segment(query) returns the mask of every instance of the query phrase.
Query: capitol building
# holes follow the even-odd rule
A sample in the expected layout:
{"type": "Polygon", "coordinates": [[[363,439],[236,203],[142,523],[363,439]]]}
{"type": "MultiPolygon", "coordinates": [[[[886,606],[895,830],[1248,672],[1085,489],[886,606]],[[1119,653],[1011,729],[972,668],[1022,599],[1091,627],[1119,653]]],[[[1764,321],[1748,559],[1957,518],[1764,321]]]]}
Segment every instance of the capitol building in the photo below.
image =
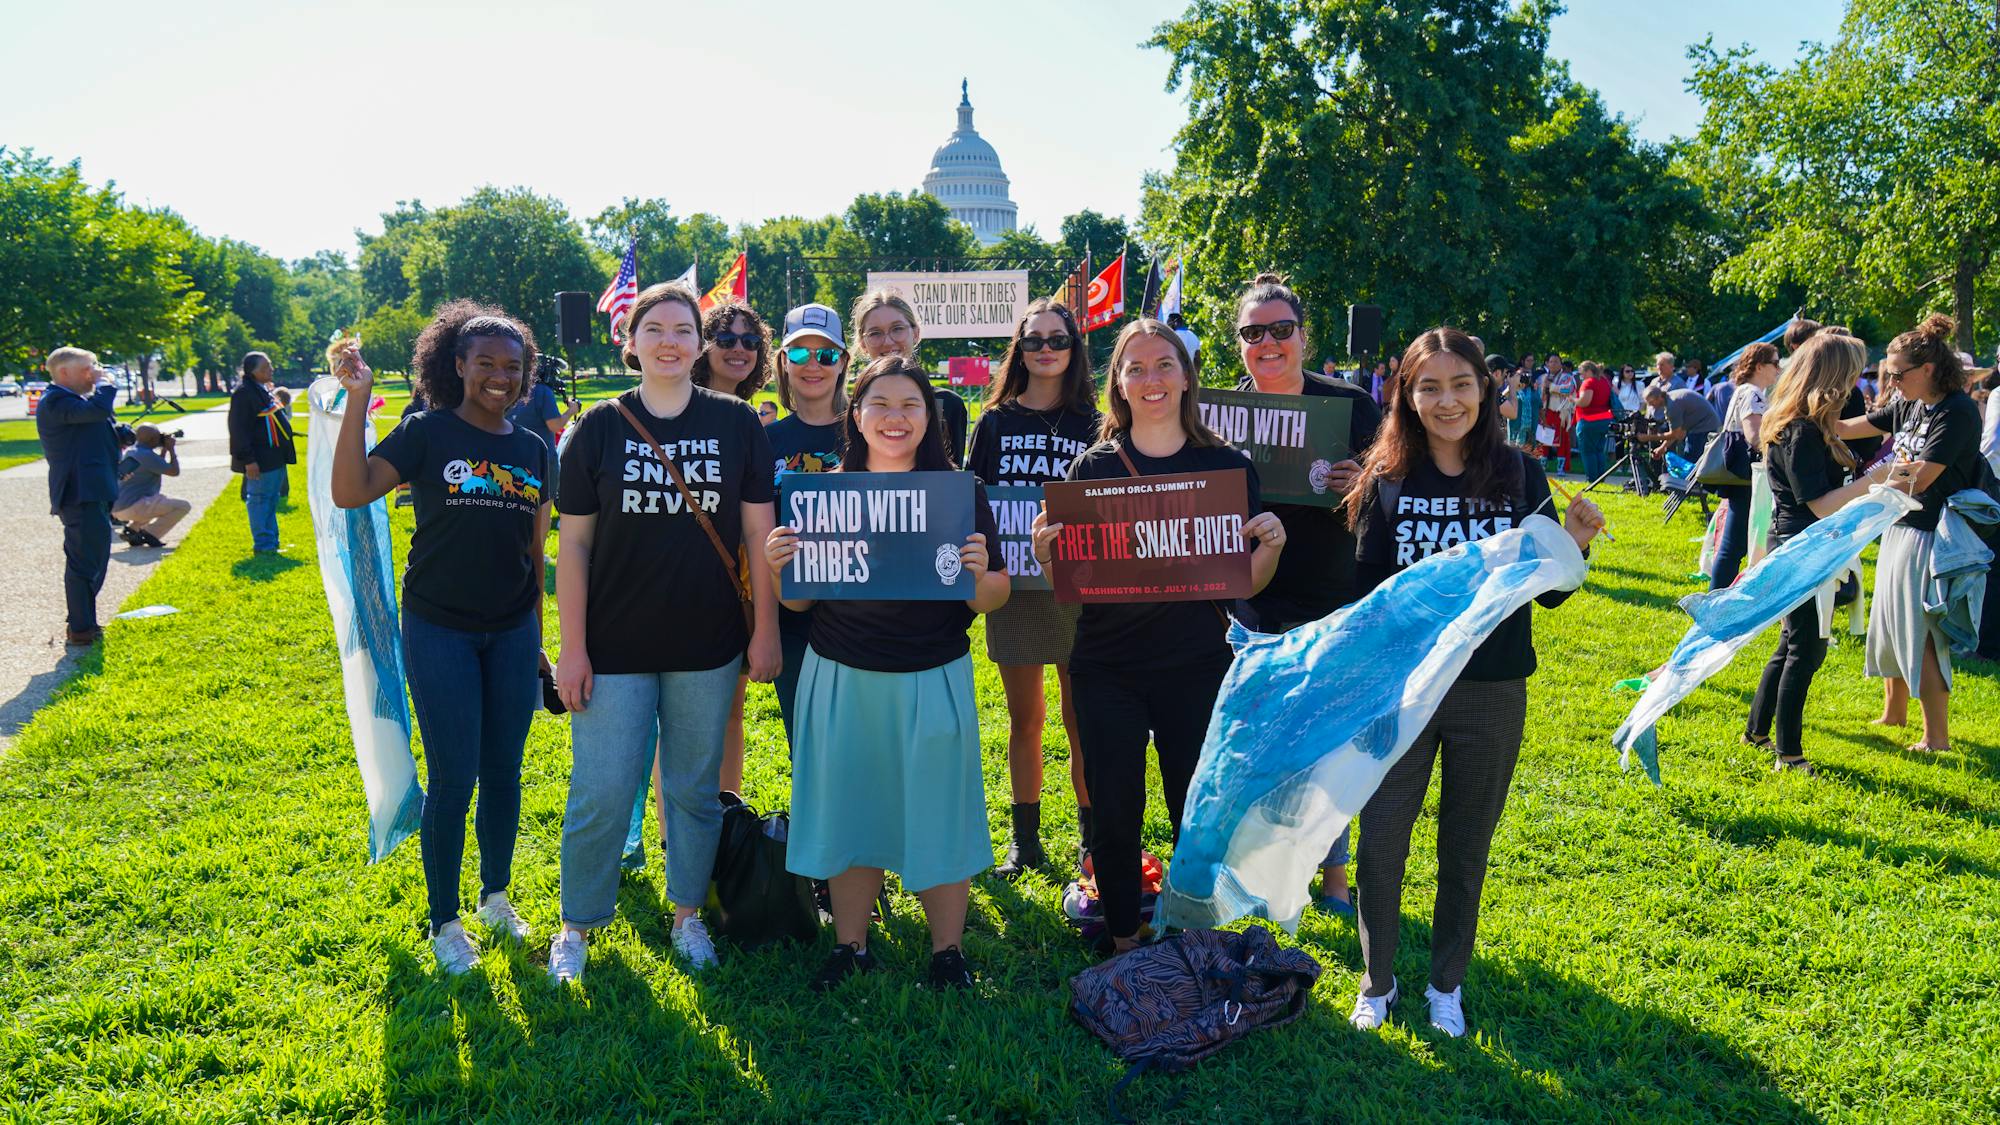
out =
{"type": "Polygon", "coordinates": [[[992,146],[978,134],[973,125],[973,112],[967,85],[962,82],[962,97],[957,109],[957,128],[935,152],[922,184],[923,190],[944,204],[952,216],[971,227],[982,245],[991,245],[1016,227],[1017,206],[1009,199],[1009,181],[992,146]]]}

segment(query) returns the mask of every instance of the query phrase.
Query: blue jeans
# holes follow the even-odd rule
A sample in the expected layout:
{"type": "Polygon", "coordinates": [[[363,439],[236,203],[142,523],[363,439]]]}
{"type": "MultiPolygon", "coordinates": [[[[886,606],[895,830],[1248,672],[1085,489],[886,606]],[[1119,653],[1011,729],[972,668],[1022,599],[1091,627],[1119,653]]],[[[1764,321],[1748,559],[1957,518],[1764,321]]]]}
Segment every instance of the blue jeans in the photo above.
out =
{"type": "Polygon", "coordinates": [[[668,899],[678,906],[697,907],[706,902],[723,814],[717,796],[725,733],[741,662],[736,658],[707,671],[596,675],[589,705],[571,717],[573,762],[561,847],[561,907],[564,922],[586,930],[607,924],[615,914],[620,865],[634,801],[652,765],[654,749],[644,737],[657,718],[660,732],[658,748],[667,800],[668,899]]]}
{"type": "MultiPolygon", "coordinates": [[[[649,762],[647,774],[642,777],[632,811],[631,819],[621,858],[621,867],[626,870],[638,870],[645,866],[644,822],[651,782],[649,762]]],[[[643,746],[655,752],[659,741],[659,727],[656,719],[643,738],[643,746]]]]}
{"type": "Polygon", "coordinates": [[[1594,480],[1603,475],[1607,467],[1608,434],[1611,423],[1609,419],[1592,421],[1579,421],[1576,426],[1577,444],[1582,457],[1582,473],[1589,479],[1594,480]]]}
{"type": "Polygon", "coordinates": [[[423,742],[428,778],[420,824],[420,842],[432,930],[456,919],[460,914],[459,879],[463,861],[465,821],[477,787],[478,807],[474,825],[480,855],[481,897],[508,887],[519,822],[521,766],[525,739],[540,696],[538,676],[539,623],[531,610],[515,624],[495,632],[471,632],[440,626],[410,612],[402,615],[406,673],[423,742]]]}
{"type": "Polygon", "coordinates": [[[277,518],[277,505],[286,470],[282,467],[261,471],[257,478],[244,480],[244,494],[255,551],[278,551],[280,546],[277,518]]]}
{"type": "Polygon", "coordinates": [[[1710,490],[1726,501],[1728,506],[1710,582],[1710,590],[1727,588],[1734,582],[1747,555],[1752,497],[1751,487],[1746,485],[1710,486],[1710,490]]]}

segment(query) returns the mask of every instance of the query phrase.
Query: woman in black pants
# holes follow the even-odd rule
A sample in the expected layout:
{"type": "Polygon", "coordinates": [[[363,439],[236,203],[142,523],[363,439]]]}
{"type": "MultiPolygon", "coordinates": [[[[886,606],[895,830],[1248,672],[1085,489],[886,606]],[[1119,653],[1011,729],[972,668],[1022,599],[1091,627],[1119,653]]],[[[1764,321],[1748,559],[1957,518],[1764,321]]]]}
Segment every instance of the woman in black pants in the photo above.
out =
{"type": "MultiPolygon", "coordinates": [[[[1101,952],[1122,953],[1141,943],[1141,831],[1146,803],[1145,753],[1150,729],[1158,753],[1168,814],[1178,834],[1183,806],[1217,692],[1234,656],[1226,640],[1227,615],[1221,603],[1200,600],[1118,604],[1093,603],[1083,606],[1069,663],[1087,784],[1095,813],[1088,845],[1107,928],[1101,952]]],[[[1161,321],[1140,318],[1122,330],[1111,353],[1108,404],[1099,442],[1077,458],[1067,474],[1071,482],[1237,469],[1246,473],[1248,509],[1241,537],[1256,544],[1250,558],[1253,593],[1265,587],[1275,571],[1286,534],[1277,516],[1260,511],[1257,475],[1248,460],[1200,421],[1189,357],[1178,335],[1161,321]]],[[[1043,514],[1033,522],[1034,556],[1046,568],[1061,524],[1043,514]]]]}
{"type": "MultiPolygon", "coordinates": [[[[1830,516],[1888,476],[1892,465],[1886,462],[1869,475],[1842,484],[1856,467],[1856,458],[1836,432],[1838,420],[1867,358],[1865,344],[1851,335],[1822,333],[1805,342],[1791,357],[1790,368],[1765,417],[1763,439],[1773,498],[1773,514],[1769,543],[1773,549],[1826,516],[1830,516]]],[[[1786,615],[1778,646],[1764,670],[1748,716],[1744,738],[1748,743],[1776,753],[1774,768],[1813,774],[1802,745],[1802,716],[1811,682],[1827,653],[1816,597],[1786,615]]]]}
{"type": "MultiPolygon", "coordinates": [[[[1471,955],[1491,841],[1506,800],[1527,717],[1526,679],[1536,668],[1528,606],[1502,622],[1473,654],[1414,743],[1390,770],[1359,816],[1358,910],[1365,979],[1350,1019],[1361,1030],[1380,1028],[1398,996],[1393,969],[1399,934],[1402,885],[1410,838],[1437,760],[1442,759],[1437,848],[1438,875],[1427,992],[1431,1024],[1454,1038],[1465,1032],[1460,989],[1471,955]]],[[[1474,340],[1454,328],[1436,328],[1419,335],[1405,353],[1384,421],[1346,506],[1359,536],[1357,580],[1365,592],[1435,551],[1509,530],[1546,505],[1550,492],[1541,465],[1508,445],[1497,409],[1497,387],[1474,340]]],[[[1566,530],[1582,550],[1603,526],[1603,515],[1581,494],[1567,507],[1566,530]]],[[[1545,607],[1560,604],[1569,593],[1555,590],[1536,599],[1545,607]]]]}

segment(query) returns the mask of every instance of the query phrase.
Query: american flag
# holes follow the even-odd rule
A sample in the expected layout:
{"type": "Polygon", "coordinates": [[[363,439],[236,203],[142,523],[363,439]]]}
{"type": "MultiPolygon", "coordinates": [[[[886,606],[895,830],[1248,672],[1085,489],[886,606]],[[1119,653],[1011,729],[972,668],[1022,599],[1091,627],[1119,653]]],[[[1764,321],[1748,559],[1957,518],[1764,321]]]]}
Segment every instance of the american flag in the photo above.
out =
{"type": "Polygon", "coordinates": [[[616,276],[602,295],[596,307],[598,311],[609,314],[611,323],[611,336],[614,343],[622,343],[624,339],[622,326],[624,317],[636,302],[639,290],[636,274],[636,235],[634,235],[616,276]]]}

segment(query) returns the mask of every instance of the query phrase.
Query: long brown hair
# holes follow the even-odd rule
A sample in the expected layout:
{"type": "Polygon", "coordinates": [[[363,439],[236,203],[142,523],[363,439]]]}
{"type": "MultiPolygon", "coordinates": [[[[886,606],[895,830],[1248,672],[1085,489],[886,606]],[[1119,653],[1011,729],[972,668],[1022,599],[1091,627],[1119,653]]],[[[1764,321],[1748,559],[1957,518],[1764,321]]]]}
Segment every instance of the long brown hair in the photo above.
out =
{"type": "Polygon", "coordinates": [[[768,383],[771,375],[770,330],[759,314],[746,303],[731,301],[712,307],[700,320],[704,347],[691,366],[690,379],[698,386],[709,387],[711,378],[709,351],[717,334],[726,330],[738,317],[746,320],[751,333],[757,337],[758,343],[753,367],[732,393],[747,402],[768,383]]]}
{"type": "Polygon", "coordinates": [[[857,380],[851,406],[842,414],[841,423],[845,454],[836,472],[869,472],[867,443],[859,425],[859,406],[874,381],[888,377],[905,377],[917,384],[924,404],[925,416],[913,469],[917,471],[949,471],[955,469],[945,449],[940,429],[936,393],[920,363],[905,356],[889,356],[869,362],[857,380]]]}
{"type": "Polygon", "coordinates": [[[1856,464],[1856,459],[1834,428],[1866,363],[1866,345],[1850,334],[1821,331],[1804,340],[1790,358],[1783,377],[1774,386],[1771,402],[1760,425],[1760,441],[1765,446],[1775,445],[1793,422],[1803,418],[1815,424],[1834,459],[1851,470],[1856,464]]]}
{"type": "Polygon", "coordinates": [[[1107,408],[1100,425],[1100,441],[1121,441],[1128,435],[1132,424],[1131,409],[1119,385],[1119,376],[1129,344],[1141,336],[1152,336],[1166,341],[1172,348],[1187,382],[1180,405],[1179,420],[1190,448],[1228,447],[1228,443],[1204,424],[1199,414],[1196,383],[1187,349],[1177,333],[1162,321],[1142,317],[1127,325],[1117,337],[1111,354],[1107,377],[1107,408]]]}
{"type": "Polygon", "coordinates": [[[1062,404],[1066,409],[1088,416],[1096,411],[1096,395],[1086,339],[1080,332],[1073,313],[1066,305],[1051,298],[1042,298],[1031,302],[1017,324],[1002,361],[1002,377],[991,385],[984,407],[991,409],[1018,398],[1028,388],[1031,378],[1020,343],[1027,331],[1028,324],[1039,314],[1052,313],[1060,317],[1072,341],[1068,365],[1064,373],[1062,404]]]}
{"type": "Polygon", "coordinates": [[[1435,356],[1448,354],[1464,361],[1480,383],[1481,397],[1480,411],[1464,441],[1465,470],[1463,478],[1468,495],[1491,499],[1500,497],[1518,478],[1520,459],[1507,444],[1498,414],[1497,386],[1471,336],[1456,328],[1442,325],[1419,334],[1403,352],[1382,424],[1363,461],[1361,473],[1344,501],[1349,526],[1356,528],[1380,480],[1402,481],[1417,467],[1431,460],[1428,438],[1413,402],[1413,389],[1421,365],[1435,356]]]}
{"type": "Polygon", "coordinates": [[[1965,389],[1967,378],[1953,341],[1956,325],[1952,318],[1943,314],[1931,314],[1914,329],[1898,335],[1889,344],[1887,354],[1903,359],[1908,366],[1931,365],[1931,385],[1936,394],[1945,395],[1965,389]]]}

